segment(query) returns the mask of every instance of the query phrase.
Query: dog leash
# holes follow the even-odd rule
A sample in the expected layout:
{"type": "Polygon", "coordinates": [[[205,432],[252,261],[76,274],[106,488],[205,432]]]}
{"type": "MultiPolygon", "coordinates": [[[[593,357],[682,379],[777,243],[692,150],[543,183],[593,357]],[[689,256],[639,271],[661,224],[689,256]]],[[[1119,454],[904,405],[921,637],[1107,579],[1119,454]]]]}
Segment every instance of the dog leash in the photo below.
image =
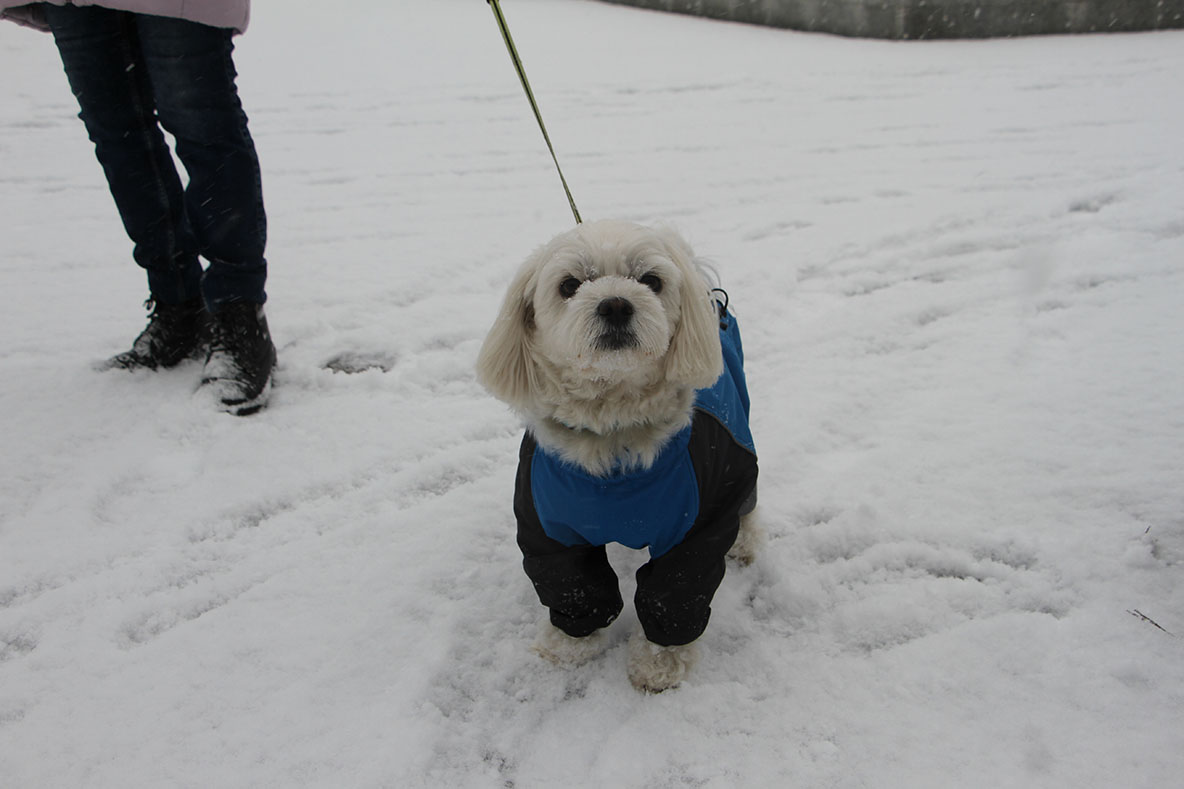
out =
{"type": "Polygon", "coordinates": [[[498,0],[487,0],[492,9],[512,60],[555,165],[576,223],[581,225],[582,221],[569,187],[560,167],[555,151],[547,131],[542,117],[517,50],[514,44],[498,0]]]}

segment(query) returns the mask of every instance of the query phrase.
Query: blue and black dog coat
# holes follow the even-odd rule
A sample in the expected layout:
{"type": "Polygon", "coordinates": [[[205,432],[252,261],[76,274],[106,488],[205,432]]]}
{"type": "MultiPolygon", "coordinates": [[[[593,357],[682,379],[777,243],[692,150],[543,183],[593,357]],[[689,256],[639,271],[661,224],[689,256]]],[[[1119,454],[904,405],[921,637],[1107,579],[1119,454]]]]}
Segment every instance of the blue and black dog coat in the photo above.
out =
{"type": "Polygon", "coordinates": [[[614,542],[633,548],[649,548],[651,559],[637,571],[636,609],[648,641],[667,646],[690,643],[701,635],[708,623],[711,601],[725,573],[725,556],[737,537],[740,514],[753,505],[758,471],[756,453],[748,423],[749,401],[744,374],[741,338],[735,318],[721,308],[720,334],[725,370],[713,386],[696,392],[692,423],[671,438],[650,468],[596,477],[542,449],[528,430],[521,444],[514,503],[524,567],[554,625],[573,637],[583,637],[613,622],[623,607],[617,576],[609,564],[604,546],[614,542]]]}

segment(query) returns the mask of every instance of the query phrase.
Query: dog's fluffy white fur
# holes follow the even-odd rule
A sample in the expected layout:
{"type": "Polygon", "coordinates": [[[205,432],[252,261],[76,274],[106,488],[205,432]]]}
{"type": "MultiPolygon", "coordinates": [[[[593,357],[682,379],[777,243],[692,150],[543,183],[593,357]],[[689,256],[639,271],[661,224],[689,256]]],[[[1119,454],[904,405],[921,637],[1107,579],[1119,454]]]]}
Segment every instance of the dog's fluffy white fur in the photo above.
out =
{"type": "Polygon", "coordinates": [[[539,631],[531,648],[536,654],[552,663],[563,667],[574,668],[596,658],[608,648],[609,642],[606,630],[598,630],[583,638],[572,637],[553,625],[550,621],[544,621],[540,626],[539,631]]]}
{"type": "MultiPolygon", "coordinates": [[[[521,414],[541,447],[595,475],[650,466],[672,436],[690,423],[695,390],[712,385],[723,371],[718,318],[704,264],[696,259],[689,246],[675,231],[610,220],[578,225],[532,253],[513,278],[498,317],[479,354],[476,374],[489,391],[521,414]]],[[[629,680],[641,691],[658,692],[678,685],[694,663],[697,646],[662,647],[649,642],[638,632],[629,645],[629,680]]],[[[578,640],[545,623],[533,650],[558,665],[578,665],[608,647],[603,632],[578,640]]],[[[746,546],[740,561],[751,561],[751,546],[746,546]]]]}

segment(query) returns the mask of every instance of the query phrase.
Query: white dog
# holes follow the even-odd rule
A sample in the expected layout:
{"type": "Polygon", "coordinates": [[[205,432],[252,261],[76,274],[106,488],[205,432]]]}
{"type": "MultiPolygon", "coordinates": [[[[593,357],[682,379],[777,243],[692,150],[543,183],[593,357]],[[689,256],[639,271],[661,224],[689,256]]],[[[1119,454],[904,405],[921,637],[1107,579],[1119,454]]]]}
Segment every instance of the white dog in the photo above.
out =
{"type": "MultiPolygon", "coordinates": [[[[550,615],[534,649],[556,663],[577,664],[593,657],[608,644],[604,632],[623,607],[616,577],[603,547],[611,542],[650,550],[651,560],[638,570],[635,606],[644,631],[629,646],[629,677],[640,690],[658,692],[677,685],[694,663],[694,642],[706,627],[712,598],[724,574],[726,555],[737,540],[740,518],[754,506],[757,462],[747,422],[748,406],[739,333],[734,319],[716,299],[689,246],[677,234],[617,220],[578,225],[530,255],[512,281],[499,315],[480,352],[477,367],[479,381],[526,418],[514,503],[525,570],[550,615]]],[[[752,546],[746,543],[733,552],[750,561],[752,546]]]]}

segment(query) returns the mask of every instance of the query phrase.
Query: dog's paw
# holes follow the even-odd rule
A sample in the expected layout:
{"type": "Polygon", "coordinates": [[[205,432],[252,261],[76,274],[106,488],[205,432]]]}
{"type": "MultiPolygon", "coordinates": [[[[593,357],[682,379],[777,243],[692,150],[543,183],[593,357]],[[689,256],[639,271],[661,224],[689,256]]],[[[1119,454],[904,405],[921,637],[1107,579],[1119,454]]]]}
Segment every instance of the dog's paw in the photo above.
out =
{"type": "Polygon", "coordinates": [[[548,621],[544,621],[534,642],[531,647],[532,651],[547,661],[563,667],[575,667],[590,661],[604,652],[608,645],[608,637],[605,629],[598,630],[586,637],[576,638],[565,633],[548,621]]]}
{"type": "Polygon", "coordinates": [[[698,660],[698,646],[694,643],[677,646],[661,646],[648,641],[641,632],[631,638],[629,645],[628,674],[631,683],[637,690],[647,693],[659,693],[678,686],[691,670],[698,660]]]}
{"type": "Polygon", "coordinates": [[[728,551],[727,556],[743,567],[750,565],[756,558],[765,542],[765,534],[754,512],[750,511],[748,514],[741,516],[738,534],[733,546],[728,551]]]}

